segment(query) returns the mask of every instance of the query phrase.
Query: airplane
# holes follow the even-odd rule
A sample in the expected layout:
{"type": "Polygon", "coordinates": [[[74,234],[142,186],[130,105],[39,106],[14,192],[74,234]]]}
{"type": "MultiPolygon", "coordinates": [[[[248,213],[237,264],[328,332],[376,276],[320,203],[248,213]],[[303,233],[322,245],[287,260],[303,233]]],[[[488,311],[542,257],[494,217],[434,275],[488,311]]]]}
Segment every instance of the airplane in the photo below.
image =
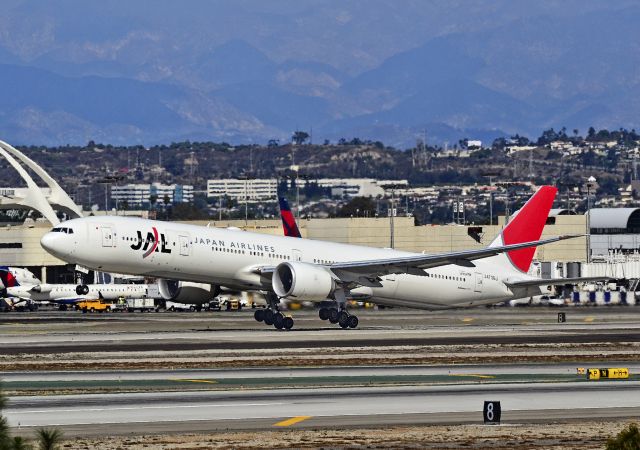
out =
{"type": "Polygon", "coordinates": [[[87,285],[65,284],[54,284],[42,283],[32,272],[25,268],[0,266],[0,279],[5,287],[5,296],[22,301],[42,302],[46,301],[58,304],[63,311],[68,306],[86,299],[95,299],[116,300],[123,297],[128,298],[145,298],[147,294],[147,285],[141,284],[91,284],[87,285]]]}
{"type": "Polygon", "coordinates": [[[320,302],[332,299],[335,306],[319,308],[319,317],[343,328],[357,328],[359,319],[347,311],[347,298],[364,297],[375,303],[421,309],[445,309],[498,303],[541,293],[541,286],[585,281],[583,278],[551,280],[537,278],[527,274],[537,246],[577,237],[570,235],[539,239],[557,191],[553,186],[542,186],[511,219],[497,237],[485,248],[436,254],[426,254],[280,236],[120,216],[96,216],[74,219],[63,223],[72,233],[60,232],[61,227],[55,227],[41,238],[41,244],[44,249],[61,260],[91,269],[190,281],[235,289],[265,293],[269,309],[256,310],[255,319],[280,329],[293,328],[293,319],[282,314],[277,307],[281,299],[320,302]]]}

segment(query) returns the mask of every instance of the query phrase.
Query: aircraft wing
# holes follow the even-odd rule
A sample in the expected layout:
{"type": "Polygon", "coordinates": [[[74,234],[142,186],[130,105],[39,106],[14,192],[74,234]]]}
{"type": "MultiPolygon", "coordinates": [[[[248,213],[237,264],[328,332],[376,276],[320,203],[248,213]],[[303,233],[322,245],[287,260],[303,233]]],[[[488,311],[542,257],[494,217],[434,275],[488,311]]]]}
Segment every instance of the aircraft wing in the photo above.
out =
{"type": "Polygon", "coordinates": [[[332,271],[343,271],[381,275],[405,273],[415,275],[426,276],[423,270],[451,264],[466,267],[475,267],[472,261],[493,256],[498,254],[529,247],[534,247],[580,236],[581,235],[564,235],[540,240],[507,245],[455,252],[434,254],[422,254],[403,257],[374,260],[335,263],[328,266],[332,271]]]}
{"type": "Polygon", "coordinates": [[[585,282],[605,281],[611,279],[611,277],[593,276],[595,277],[585,277],[563,278],[539,279],[509,280],[511,279],[504,280],[504,283],[509,287],[520,287],[539,286],[554,285],[575,284],[585,282]]]}
{"type": "MultiPolygon", "coordinates": [[[[327,266],[336,276],[344,281],[353,281],[353,274],[362,281],[362,276],[373,277],[391,274],[400,274],[404,273],[421,276],[426,276],[424,269],[454,264],[465,267],[475,267],[472,261],[515,250],[547,244],[577,237],[582,235],[564,235],[545,239],[521,243],[455,252],[434,254],[420,254],[401,257],[349,262],[339,262],[327,266]]],[[[275,266],[261,266],[253,269],[253,273],[268,274],[275,270],[275,266]]]]}

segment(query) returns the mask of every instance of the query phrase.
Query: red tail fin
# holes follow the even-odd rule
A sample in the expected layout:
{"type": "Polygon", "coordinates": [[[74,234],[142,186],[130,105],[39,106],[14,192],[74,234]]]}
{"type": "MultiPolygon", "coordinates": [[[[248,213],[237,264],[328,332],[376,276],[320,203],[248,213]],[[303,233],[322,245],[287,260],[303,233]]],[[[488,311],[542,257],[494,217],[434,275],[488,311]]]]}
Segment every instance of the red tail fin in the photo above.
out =
{"type": "MultiPolygon", "coordinates": [[[[540,239],[544,227],[557,192],[556,188],[552,186],[542,186],[525,204],[522,208],[513,215],[505,228],[491,245],[500,245],[500,239],[503,245],[507,245],[525,242],[535,241],[540,239]]],[[[508,258],[513,266],[524,272],[528,271],[536,249],[535,247],[530,247],[508,252],[508,258]]]]}
{"type": "Polygon", "coordinates": [[[292,237],[301,238],[301,234],[297,226],[294,215],[292,213],[287,201],[284,197],[279,197],[279,203],[284,234],[286,236],[292,237]]]}

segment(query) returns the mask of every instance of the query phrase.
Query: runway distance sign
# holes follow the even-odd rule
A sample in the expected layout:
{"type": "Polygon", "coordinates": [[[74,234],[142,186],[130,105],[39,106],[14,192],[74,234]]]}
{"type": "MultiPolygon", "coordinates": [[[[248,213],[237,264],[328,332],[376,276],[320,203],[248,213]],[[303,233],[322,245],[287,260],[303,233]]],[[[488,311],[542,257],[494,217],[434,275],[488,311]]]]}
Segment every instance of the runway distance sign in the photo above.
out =
{"type": "Polygon", "coordinates": [[[500,424],[501,416],[501,408],[500,401],[484,401],[483,414],[484,424],[500,424]]]}

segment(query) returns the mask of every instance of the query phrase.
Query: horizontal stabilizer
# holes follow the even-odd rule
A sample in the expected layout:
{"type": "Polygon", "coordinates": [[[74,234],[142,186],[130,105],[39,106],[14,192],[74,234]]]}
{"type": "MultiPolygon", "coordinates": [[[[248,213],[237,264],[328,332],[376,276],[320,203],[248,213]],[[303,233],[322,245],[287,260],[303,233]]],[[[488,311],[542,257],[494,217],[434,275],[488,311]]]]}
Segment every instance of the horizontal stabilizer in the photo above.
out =
{"type": "Polygon", "coordinates": [[[563,278],[539,279],[534,279],[514,280],[508,279],[503,282],[510,287],[523,287],[536,286],[557,285],[574,284],[609,280],[612,277],[604,277],[600,276],[598,277],[585,277],[563,278]]]}

